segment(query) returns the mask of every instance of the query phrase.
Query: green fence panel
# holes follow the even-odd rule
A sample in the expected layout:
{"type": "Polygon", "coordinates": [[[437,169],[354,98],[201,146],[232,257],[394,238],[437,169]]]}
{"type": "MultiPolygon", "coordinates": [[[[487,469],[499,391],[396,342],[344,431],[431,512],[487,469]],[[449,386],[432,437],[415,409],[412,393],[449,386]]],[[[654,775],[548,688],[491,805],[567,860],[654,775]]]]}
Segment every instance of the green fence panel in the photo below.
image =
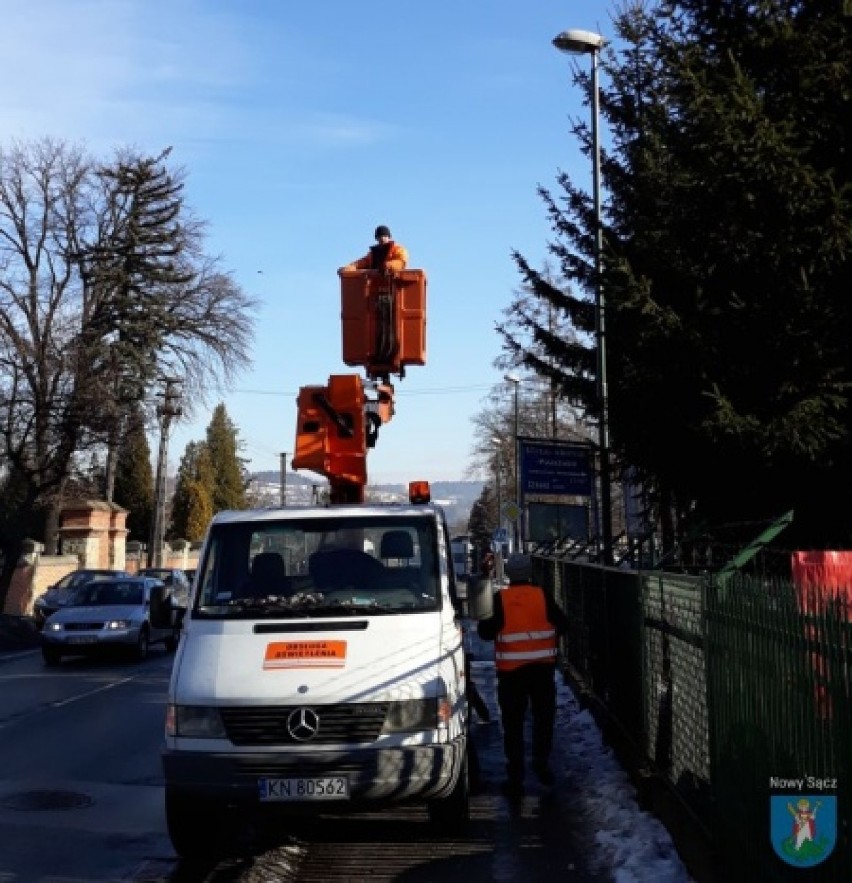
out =
{"type": "Polygon", "coordinates": [[[720,880],[753,883],[838,883],[852,880],[852,686],[852,609],[848,604],[800,594],[790,583],[728,571],[718,584],[711,575],[625,571],[553,556],[536,556],[534,578],[552,592],[570,618],[570,627],[561,647],[561,657],[633,743],[639,755],[662,776],[711,833],[720,861],[720,880]],[[771,797],[779,795],[779,781],[809,778],[838,786],[825,796],[837,798],[836,845],[827,860],[805,869],[780,858],[772,842],[771,797]]]}
{"type": "Polygon", "coordinates": [[[654,572],[642,574],[644,617],[645,687],[648,739],[644,749],[658,774],[664,776],[676,791],[703,820],[708,820],[710,801],[710,755],[703,611],[704,580],[698,576],[654,572]]]}
{"type": "MultiPolygon", "coordinates": [[[[720,587],[711,585],[707,597],[707,638],[714,808],[713,827],[718,842],[727,844],[725,856],[730,879],[780,881],[808,880],[829,883],[852,880],[852,858],[849,835],[852,744],[850,737],[849,673],[850,661],[849,619],[845,612],[814,607],[806,613],[789,584],[773,585],[739,576],[720,587]],[[838,790],[824,793],[837,799],[837,843],[827,860],[806,870],[798,865],[795,851],[782,860],[772,843],[771,797],[785,794],[780,782],[809,779],[838,784],[838,790]]],[[[805,792],[812,796],[814,788],[789,789],[791,801],[805,792]]]]}
{"type": "Polygon", "coordinates": [[[639,583],[634,572],[588,566],[578,562],[553,558],[536,558],[533,578],[553,594],[569,618],[569,629],[562,642],[561,656],[583,683],[606,707],[610,715],[636,744],[642,744],[645,727],[642,682],[642,610],[639,583]]]}

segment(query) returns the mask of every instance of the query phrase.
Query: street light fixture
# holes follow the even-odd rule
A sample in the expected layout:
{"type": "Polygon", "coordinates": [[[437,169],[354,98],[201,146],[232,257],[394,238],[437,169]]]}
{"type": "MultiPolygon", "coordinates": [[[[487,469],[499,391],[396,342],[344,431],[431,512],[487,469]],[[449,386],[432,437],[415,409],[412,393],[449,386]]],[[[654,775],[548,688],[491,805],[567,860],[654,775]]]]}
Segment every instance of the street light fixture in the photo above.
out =
{"type": "Polygon", "coordinates": [[[514,385],[514,464],[515,486],[515,504],[518,510],[518,515],[515,521],[514,533],[515,547],[516,551],[523,551],[523,509],[521,501],[520,458],[519,425],[519,395],[520,377],[512,372],[503,376],[505,381],[514,385]]]}
{"type": "Polygon", "coordinates": [[[603,563],[609,565],[613,562],[609,429],[606,343],[605,298],[601,282],[602,231],[601,206],[599,120],[599,94],[598,71],[600,51],[607,42],[602,35],[590,31],[574,29],[562,32],[553,39],[552,44],[562,52],[591,56],[592,90],[593,199],[595,228],[594,249],[595,293],[595,330],[597,357],[596,383],[599,411],[598,440],[600,467],[600,478],[602,550],[603,563]]]}

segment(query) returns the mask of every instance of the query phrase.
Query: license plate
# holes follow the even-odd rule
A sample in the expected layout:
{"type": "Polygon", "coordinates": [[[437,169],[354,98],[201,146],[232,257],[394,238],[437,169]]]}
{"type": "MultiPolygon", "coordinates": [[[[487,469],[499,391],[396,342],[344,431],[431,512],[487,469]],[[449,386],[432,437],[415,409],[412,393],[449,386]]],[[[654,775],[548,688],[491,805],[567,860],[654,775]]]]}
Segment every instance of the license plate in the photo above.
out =
{"type": "Polygon", "coordinates": [[[258,781],[260,802],[312,801],[323,800],[345,800],[349,798],[348,778],[340,776],[326,777],[275,778],[263,778],[258,781]]]}
{"type": "Polygon", "coordinates": [[[70,644],[91,644],[96,643],[96,636],[81,635],[76,636],[69,636],[66,641],[70,644]]]}

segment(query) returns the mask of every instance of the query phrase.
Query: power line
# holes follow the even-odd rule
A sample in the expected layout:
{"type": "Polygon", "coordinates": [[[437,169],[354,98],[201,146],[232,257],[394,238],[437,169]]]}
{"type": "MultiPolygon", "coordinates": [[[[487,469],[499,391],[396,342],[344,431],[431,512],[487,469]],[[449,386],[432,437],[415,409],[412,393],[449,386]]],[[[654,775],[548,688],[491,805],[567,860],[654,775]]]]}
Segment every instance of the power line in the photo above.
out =
{"type": "MultiPolygon", "coordinates": [[[[431,388],[416,390],[409,390],[395,391],[395,396],[405,396],[432,395],[469,392],[471,391],[492,389],[496,384],[477,384],[473,385],[431,388]]],[[[295,397],[298,393],[290,391],[262,390],[253,389],[234,389],[228,394],[247,394],[280,397],[295,397]]]]}

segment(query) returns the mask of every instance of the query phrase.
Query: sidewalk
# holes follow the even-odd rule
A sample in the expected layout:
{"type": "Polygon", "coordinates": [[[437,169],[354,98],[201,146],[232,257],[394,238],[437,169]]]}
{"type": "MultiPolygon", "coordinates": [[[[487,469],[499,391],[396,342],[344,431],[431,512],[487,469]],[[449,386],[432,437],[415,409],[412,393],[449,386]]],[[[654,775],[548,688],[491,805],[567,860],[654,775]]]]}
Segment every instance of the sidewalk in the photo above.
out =
{"type": "MultiPolygon", "coordinates": [[[[681,856],[670,832],[657,816],[641,808],[638,793],[611,746],[606,743],[591,711],[583,707],[569,685],[557,675],[557,716],[551,765],[556,781],[551,790],[554,796],[561,796],[563,819],[557,824],[565,841],[572,839],[581,841],[584,861],[595,880],[600,876],[621,883],[711,883],[712,878],[704,875],[699,867],[691,874],[683,859],[691,856],[687,847],[681,856]]],[[[476,620],[464,620],[466,645],[472,656],[472,678],[489,709],[493,724],[480,724],[474,719],[475,738],[486,791],[498,791],[505,772],[496,690],[496,672],[493,660],[493,644],[481,641],[476,634],[476,620]]],[[[543,789],[529,772],[522,809],[526,812],[546,796],[548,789],[543,789]]],[[[526,732],[527,746],[531,742],[528,716],[526,732]]]]}
{"type": "Polygon", "coordinates": [[[41,642],[40,633],[31,617],[9,614],[0,614],[0,656],[38,648],[41,642]]]}

